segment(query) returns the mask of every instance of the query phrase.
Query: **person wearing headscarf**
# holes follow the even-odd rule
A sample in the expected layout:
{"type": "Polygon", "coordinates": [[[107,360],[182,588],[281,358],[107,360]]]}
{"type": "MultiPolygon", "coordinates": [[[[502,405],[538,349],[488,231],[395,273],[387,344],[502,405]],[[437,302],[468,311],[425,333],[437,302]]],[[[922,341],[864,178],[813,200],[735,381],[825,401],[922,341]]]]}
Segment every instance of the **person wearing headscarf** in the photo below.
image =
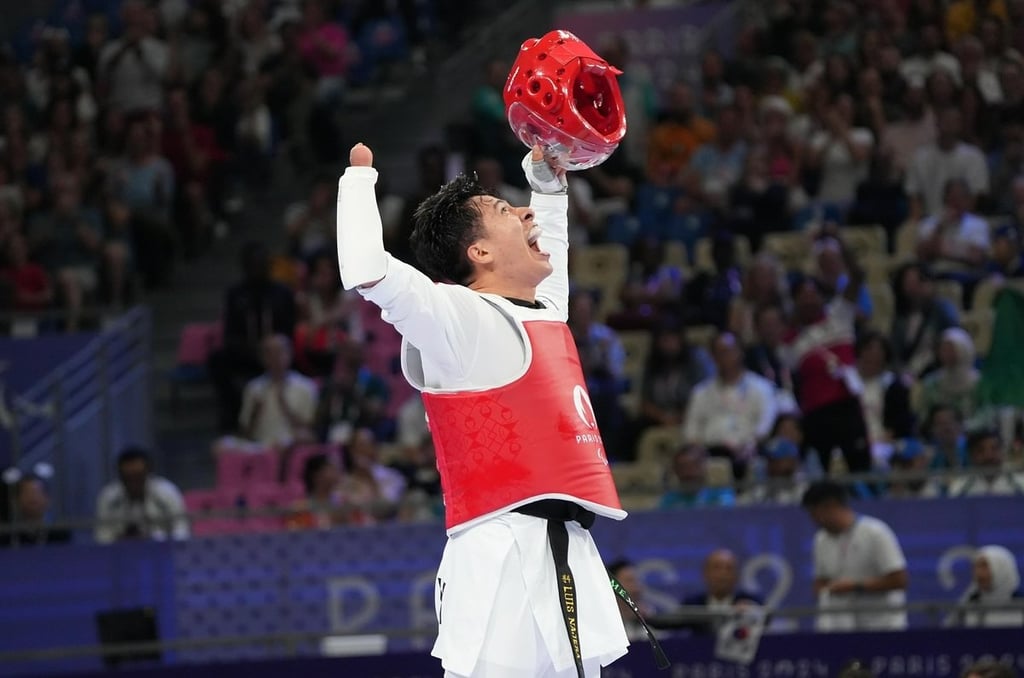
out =
{"type": "Polygon", "coordinates": [[[943,405],[955,407],[968,420],[975,412],[977,401],[976,394],[980,373],[975,367],[975,348],[969,333],[958,327],[951,327],[942,332],[938,350],[939,368],[923,379],[921,395],[921,412],[929,412],[934,406],[943,405]]]}
{"type": "Polygon", "coordinates": [[[974,558],[972,582],[961,598],[959,610],[947,620],[947,626],[983,627],[987,628],[1024,626],[1024,606],[1019,609],[1005,609],[1007,605],[1017,602],[1024,603],[1024,593],[1020,589],[1021,580],[1017,563],[1013,553],[1003,546],[990,545],[979,548],[974,558]],[[1004,608],[988,610],[1000,606],[1004,608]]]}

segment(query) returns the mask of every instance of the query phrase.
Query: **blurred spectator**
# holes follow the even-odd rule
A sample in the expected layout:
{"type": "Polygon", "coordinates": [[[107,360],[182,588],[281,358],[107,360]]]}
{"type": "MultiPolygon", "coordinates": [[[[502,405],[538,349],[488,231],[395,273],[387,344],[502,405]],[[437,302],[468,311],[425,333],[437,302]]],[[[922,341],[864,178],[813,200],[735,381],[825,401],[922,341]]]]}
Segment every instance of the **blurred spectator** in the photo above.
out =
{"type": "Polygon", "coordinates": [[[711,254],[715,272],[711,274],[705,272],[697,274],[684,288],[684,317],[689,323],[731,328],[728,324],[732,319],[733,307],[745,284],[744,277],[737,260],[736,239],[730,231],[717,230],[711,236],[711,254]]]}
{"type": "Polygon", "coordinates": [[[409,397],[399,408],[396,418],[396,426],[395,439],[399,446],[404,450],[419,448],[425,438],[430,437],[430,432],[427,425],[425,408],[419,393],[415,393],[409,397]]]}
{"type": "Polygon", "coordinates": [[[41,311],[51,306],[54,300],[54,289],[52,279],[44,268],[29,259],[27,243],[23,235],[17,232],[6,239],[6,245],[3,249],[3,265],[0,269],[0,280],[9,285],[11,292],[11,308],[16,311],[41,311]]]}
{"type": "Polygon", "coordinates": [[[691,345],[687,342],[684,329],[673,324],[666,323],[654,331],[652,341],[652,349],[644,369],[639,430],[652,426],[680,426],[695,386],[714,374],[714,364],[703,347],[691,345]]]}
{"type": "Polygon", "coordinates": [[[849,471],[862,472],[870,470],[872,462],[860,396],[862,389],[855,367],[854,326],[856,311],[854,304],[864,279],[863,271],[848,249],[842,246],[842,255],[849,273],[849,282],[843,293],[827,304],[821,281],[808,277],[797,280],[793,287],[794,321],[786,346],[787,363],[796,375],[798,402],[802,413],[805,445],[817,452],[823,468],[829,468],[833,450],[840,449],[849,471]]]}
{"type": "Polygon", "coordinates": [[[799,504],[806,488],[800,469],[800,460],[799,443],[781,437],[771,439],[763,446],[764,466],[763,482],[759,482],[743,493],[741,503],[752,504],[760,504],[795,505],[799,504]]]}
{"type": "Polygon", "coordinates": [[[293,336],[296,317],[294,297],[291,289],[270,280],[268,255],[265,246],[258,242],[249,242],[242,249],[240,260],[244,278],[226,292],[224,307],[224,347],[210,354],[208,369],[217,392],[221,430],[234,430],[241,404],[241,390],[244,383],[261,372],[260,355],[262,341],[267,335],[278,334],[288,337],[293,336]]]}
{"type": "Polygon", "coordinates": [[[729,208],[731,227],[736,233],[748,237],[753,250],[759,250],[764,233],[790,230],[792,209],[805,199],[798,184],[800,173],[797,146],[789,136],[787,129],[792,115],[792,109],[786,101],[778,97],[767,97],[761,104],[759,119],[763,130],[762,141],[748,152],[742,178],[732,188],[729,195],[729,208]]]}
{"type": "Polygon", "coordinates": [[[75,66],[84,70],[91,82],[98,83],[98,65],[103,48],[107,44],[109,31],[108,18],[104,13],[93,13],[88,16],[83,39],[75,48],[73,56],[73,62],[75,66]]]}
{"type": "MultiPolygon", "coordinates": [[[[686,606],[703,607],[710,613],[720,613],[726,615],[741,610],[745,607],[763,605],[763,600],[755,594],[738,588],[739,576],[739,569],[736,557],[730,550],[720,549],[711,552],[705,559],[702,571],[705,591],[685,597],[682,604],[686,606]]],[[[704,635],[713,634],[724,620],[722,618],[693,623],[687,627],[695,634],[704,635]]]]}
{"type": "Polygon", "coordinates": [[[651,131],[648,148],[647,169],[647,179],[655,185],[666,185],[678,180],[681,171],[689,162],[691,156],[698,147],[713,140],[716,126],[696,113],[692,90],[686,82],[676,81],[669,90],[667,103],[651,131]]]}
{"type": "Polygon", "coordinates": [[[746,351],[745,364],[747,369],[773,382],[778,390],[792,393],[793,387],[791,375],[781,356],[783,341],[786,330],[785,319],[781,308],[777,305],[769,304],[760,306],[754,311],[755,338],[746,351]]]}
{"type": "Polygon", "coordinates": [[[818,599],[819,614],[816,620],[816,629],[821,632],[891,630],[902,630],[907,628],[906,600],[905,591],[908,585],[907,563],[897,538],[889,526],[876,518],[857,514],[848,504],[848,496],[844,487],[832,481],[818,481],[805,492],[802,504],[818,527],[813,548],[814,591],[818,599]],[[846,610],[829,613],[830,609],[847,608],[858,603],[875,607],[893,607],[892,612],[846,610]]]}
{"type": "Polygon", "coordinates": [[[104,228],[101,216],[96,211],[82,205],[81,188],[76,180],[67,174],[53,179],[52,207],[38,215],[29,222],[27,231],[31,249],[54,277],[58,283],[62,299],[67,307],[66,330],[77,331],[86,296],[95,293],[99,286],[99,268],[105,257],[110,265],[116,261],[124,265],[123,249],[119,249],[120,256],[104,243],[104,228]]]}
{"type": "Polygon", "coordinates": [[[392,463],[390,467],[399,473],[405,480],[407,492],[420,492],[432,500],[440,500],[441,496],[440,476],[438,471],[433,442],[430,436],[425,436],[418,446],[403,446],[402,457],[392,463]]]}
{"type": "Polygon", "coordinates": [[[174,31],[173,53],[176,61],[176,75],[187,83],[195,82],[206,66],[222,60],[223,54],[228,47],[227,23],[222,10],[222,3],[212,0],[202,0],[190,4],[182,17],[169,20],[165,12],[164,17],[165,26],[174,31]]]}
{"type": "Polygon", "coordinates": [[[719,333],[711,343],[711,352],[716,368],[716,375],[699,384],[694,390],[687,408],[683,432],[683,440],[701,445],[713,456],[725,457],[732,462],[735,478],[745,478],[747,464],[756,452],[757,444],[766,438],[776,417],[777,409],[774,386],[765,379],[744,369],[742,350],[735,336],[729,333],[719,333]]]}
{"type": "Polygon", "coordinates": [[[390,397],[390,392],[386,381],[365,365],[363,345],[353,340],[339,344],[332,372],[321,389],[320,400],[315,420],[315,429],[318,439],[333,443],[349,443],[354,429],[363,428],[371,430],[380,437],[388,437],[391,432],[390,422],[386,418],[386,407],[390,397]]]}
{"type": "Polygon", "coordinates": [[[1012,187],[1012,204],[1009,211],[1011,220],[1017,228],[1019,233],[1024,227],[1024,172],[1021,175],[1015,178],[1012,187]]]}
{"type": "Polygon", "coordinates": [[[296,363],[305,374],[326,377],[330,372],[339,347],[347,338],[346,330],[358,317],[358,298],[348,295],[341,287],[337,259],[334,253],[327,251],[316,255],[310,264],[307,290],[296,294],[298,318],[295,334],[296,363]]]}
{"type": "Polygon", "coordinates": [[[915,438],[908,437],[899,439],[893,442],[891,455],[889,459],[890,468],[897,473],[922,474],[921,478],[892,480],[889,484],[885,495],[891,498],[932,498],[942,496],[943,492],[942,486],[934,480],[922,476],[927,473],[930,459],[926,449],[920,441],[915,438]]]}
{"type": "Polygon", "coordinates": [[[933,407],[929,412],[924,425],[924,432],[928,437],[933,449],[930,466],[934,470],[953,470],[968,467],[968,456],[966,440],[963,428],[963,415],[954,407],[940,404],[933,407]]]}
{"type": "Polygon", "coordinates": [[[629,111],[629,124],[630,134],[623,140],[622,145],[628,163],[637,166],[643,165],[646,159],[648,134],[658,111],[658,96],[649,73],[643,66],[630,64],[630,45],[623,35],[613,35],[598,53],[609,62],[608,63],[623,72],[617,78],[623,97],[625,109],[629,111]]]}
{"type": "Polygon", "coordinates": [[[858,660],[853,660],[845,666],[837,676],[837,678],[876,678],[876,673],[858,660]]]}
{"type": "MultiPolygon", "coordinates": [[[[812,249],[816,266],[814,274],[822,283],[831,296],[843,294],[849,282],[849,274],[843,257],[841,244],[835,239],[828,236],[816,238],[812,249]]],[[[866,285],[862,283],[856,294],[856,321],[859,326],[870,320],[873,312],[873,304],[866,285]]]]}
{"type": "Polygon", "coordinates": [[[854,104],[850,95],[841,95],[825,114],[825,128],[813,134],[809,141],[806,158],[806,169],[820,173],[820,183],[817,194],[817,200],[844,208],[852,201],[858,185],[867,178],[870,155],[874,147],[874,136],[869,129],[854,126],[854,104]]]}
{"type": "Polygon", "coordinates": [[[302,474],[305,498],[294,505],[287,520],[288,527],[292,529],[326,529],[351,522],[361,523],[360,517],[346,503],[341,491],[341,473],[335,464],[327,454],[316,454],[306,459],[302,474]]]}
{"type": "Polygon", "coordinates": [[[478,183],[483,189],[513,205],[529,205],[530,199],[528,191],[519,189],[506,183],[501,163],[496,159],[488,157],[482,157],[477,160],[475,167],[478,183]]]}
{"type": "Polygon", "coordinates": [[[155,23],[150,15],[153,10],[142,0],[124,0],[121,6],[122,37],[104,45],[100,53],[98,69],[100,92],[106,92],[106,104],[122,114],[160,111],[163,100],[163,85],[171,70],[171,55],[165,43],[151,35],[151,28],[155,23]]]}
{"type": "Polygon", "coordinates": [[[224,69],[216,65],[210,65],[201,75],[193,90],[191,116],[196,125],[200,125],[213,131],[216,141],[216,145],[225,151],[234,150],[236,138],[236,127],[239,122],[237,104],[233,101],[224,69]]]}
{"type": "Polygon", "coordinates": [[[1007,665],[990,660],[983,660],[971,666],[962,674],[962,678],[1016,678],[1017,674],[1013,669],[1007,665]]]}
{"type": "Polygon", "coordinates": [[[701,54],[700,73],[700,85],[699,108],[706,117],[718,120],[723,110],[733,102],[734,96],[733,89],[727,81],[725,63],[722,55],[714,49],[708,49],[701,54]]]}
{"type": "Polygon", "coordinates": [[[892,153],[893,163],[900,177],[910,168],[917,149],[934,144],[936,135],[936,126],[934,113],[928,104],[923,78],[910,80],[901,104],[901,116],[897,119],[887,122],[881,143],[883,149],[892,153]]]}
{"type": "Polygon", "coordinates": [[[945,28],[947,40],[953,44],[963,36],[975,34],[978,29],[978,25],[984,16],[995,16],[1004,22],[1008,20],[1007,8],[1004,0],[952,0],[947,6],[945,14],[945,28]]]}
{"type": "Polygon", "coordinates": [[[282,335],[270,335],[262,340],[262,359],[265,369],[265,373],[249,382],[244,389],[239,420],[239,429],[244,437],[267,446],[283,448],[295,443],[308,442],[314,440],[312,428],[317,407],[317,388],[314,382],[290,369],[292,355],[290,339],[282,335]]]}
{"type": "Polygon", "coordinates": [[[190,534],[183,497],[177,487],[169,481],[152,473],[150,457],[146,451],[137,447],[129,447],[119,455],[117,465],[118,479],[108,484],[101,490],[97,502],[97,525],[95,529],[95,538],[98,543],[104,544],[131,539],[176,540],[187,539],[190,534]]]}
{"type": "Polygon", "coordinates": [[[988,545],[978,549],[973,561],[972,581],[960,599],[960,609],[946,620],[946,625],[989,628],[1000,628],[1004,627],[1019,628],[1024,625],[1024,609],[1000,609],[986,610],[986,608],[1024,603],[1024,591],[1020,589],[1021,582],[1020,573],[1015,556],[1009,549],[998,545],[988,545]]]}
{"type": "Polygon", "coordinates": [[[1011,225],[1002,225],[994,231],[992,242],[992,258],[988,265],[988,271],[991,275],[1010,279],[1024,278],[1024,254],[1021,247],[1021,235],[1018,227],[1011,225]]]}
{"type": "Polygon", "coordinates": [[[310,258],[322,250],[334,250],[336,235],[336,180],[332,175],[323,174],[318,176],[312,181],[308,199],[288,205],[284,215],[285,229],[289,239],[289,248],[293,256],[305,259],[310,258]]]}
{"type": "Polygon", "coordinates": [[[743,275],[742,292],[731,300],[729,307],[727,329],[739,338],[744,345],[750,345],[759,339],[758,330],[755,321],[758,309],[773,306],[784,316],[788,300],[785,290],[785,273],[781,264],[775,256],[763,251],[750,264],[743,275]]]}
{"type": "Polygon", "coordinates": [[[617,335],[607,326],[595,320],[595,301],[592,293],[586,290],[576,290],[570,294],[567,323],[575,341],[593,409],[608,448],[617,449],[623,433],[624,415],[618,398],[625,390],[625,350],[617,335]]]}
{"type": "Polygon", "coordinates": [[[68,529],[48,527],[46,523],[50,500],[46,486],[41,478],[32,474],[26,474],[13,483],[12,496],[14,513],[12,523],[18,525],[14,532],[0,532],[0,547],[20,547],[70,542],[72,537],[68,529]]]}
{"type": "MultiPolygon", "coordinates": [[[[505,176],[516,181],[522,173],[519,166],[524,150],[522,145],[510,129],[504,107],[503,91],[509,72],[509,65],[501,59],[493,59],[484,64],[484,79],[474,92],[471,106],[475,133],[474,145],[480,155],[497,159],[501,165],[505,176]]],[[[432,182],[421,189],[432,194],[444,180],[443,174],[440,182],[432,182]]],[[[416,200],[414,204],[418,205],[420,201],[416,200]]]]}
{"type": "Polygon", "coordinates": [[[994,430],[983,429],[972,433],[967,438],[967,448],[970,468],[979,473],[955,478],[950,482],[948,493],[950,497],[981,496],[1016,496],[1024,494],[1024,475],[1007,470],[1005,454],[999,435],[994,430]]]}
{"type": "Polygon", "coordinates": [[[964,181],[971,197],[975,199],[989,193],[989,170],[982,151],[976,146],[963,142],[963,116],[957,108],[947,108],[937,112],[936,123],[937,134],[935,143],[920,147],[915,153],[907,172],[905,188],[911,200],[911,220],[940,214],[943,206],[943,195],[950,180],[957,179],[964,181]]]}
{"type": "Polygon", "coordinates": [[[139,269],[147,286],[153,287],[165,281],[170,272],[176,239],[172,224],[172,210],[175,193],[175,178],[171,164],[158,153],[159,142],[152,119],[137,116],[127,122],[124,155],[114,162],[109,177],[109,192],[112,198],[129,210],[131,228],[139,269]]]}
{"type": "MultiPolygon", "coordinates": [[[[900,68],[902,74],[908,82],[923,81],[927,79],[934,73],[939,72],[951,78],[959,78],[960,70],[960,64],[953,55],[943,50],[943,32],[939,25],[929,22],[920,24],[916,48],[913,54],[904,59],[900,68]]],[[[937,7],[939,3],[927,3],[937,7]]]]}
{"type": "Polygon", "coordinates": [[[326,0],[305,0],[302,5],[303,15],[302,27],[298,37],[298,48],[303,60],[316,78],[317,97],[321,104],[334,101],[340,96],[351,61],[348,33],[344,26],[330,19],[326,0]]]}
{"type": "Polygon", "coordinates": [[[676,452],[673,458],[672,467],[676,488],[668,491],[663,495],[659,503],[660,509],[674,509],[713,506],[733,506],[736,502],[735,494],[731,487],[707,487],[707,452],[697,444],[686,444],[676,452]]]}
{"type": "Polygon", "coordinates": [[[220,202],[226,153],[218,144],[214,129],[190,118],[188,95],[184,87],[170,87],[167,92],[167,121],[162,140],[162,153],[174,170],[177,191],[175,215],[178,229],[182,232],[185,256],[196,256],[201,245],[210,242],[214,221],[213,206],[220,202]]]}
{"type": "Polygon", "coordinates": [[[953,327],[942,332],[938,348],[938,368],[923,379],[920,394],[920,408],[922,412],[927,413],[940,404],[955,408],[968,421],[975,412],[977,404],[977,385],[980,379],[980,373],[975,367],[975,347],[969,334],[961,328],[953,327]]]}
{"type": "Polygon", "coordinates": [[[953,265],[955,271],[976,270],[987,262],[991,247],[987,220],[969,211],[972,200],[969,187],[964,179],[951,179],[946,185],[944,191],[944,208],[941,213],[925,218],[919,225],[917,253],[920,260],[926,263],[941,263],[945,269],[953,265]]]}
{"type": "Polygon", "coordinates": [[[608,325],[617,330],[648,329],[661,323],[667,318],[679,318],[683,316],[683,296],[686,285],[685,274],[678,266],[665,263],[665,247],[656,237],[642,237],[635,244],[635,260],[630,275],[621,293],[622,310],[609,315],[608,325]]]}
{"type": "Polygon", "coordinates": [[[271,31],[266,20],[264,7],[257,3],[247,3],[237,13],[235,19],[235,26],[241,71],[248,76],[257,75],[265,62],[277,54],[281,49],[280,36],[271,31]]]}
{"type": "Polygon", "coordinates": [[[345,474],[342,480],[342,490],[347,500],[364,516],[367,524],[390,519],[395,517],[399,504],[406,489],[406,482],[401,473],[380,463],[376,438],[371,430],[361,427],[354,432],[345,454],[345,474]]]}
{"type": "MultiPolygon", "coordinates": [[[[409,243],[414,221],[414,212],[423,200],[435,193],[446,180],[446,152],[441,146],[431,145],[419,148],[417,155],[417,182],[414,192],[406,197],[402,216],[397,223],[398,227],[392,232],[384,232],[384,248],[393,256],[412,265],[417,264],[409,243]]],[[[505,128],[509,128],[506,121],[505,128]]]]}
{"type": "Polygon", "coordinates": [[[740,112],[733,105],[721,107],[717,116],[717,128],[714,140],[697,148],[690,160],[689,169],[691,179],[688,183],[688,189],[705,205],[716,208],[725,207],[729,191],[742,177],[749,147],[742,136],[740,112]]]}
{"type": "Polygon", "coordinates": [[[960,324],[954,307],[948,300],[936,297],[932,276],[925,266],[916,262],[910,262],[900,267],[893,276],[894,313],[890,338],[894,356],[894,367],[916,377],[921,375],[933,366],[935,361],[935,348],[942,331],[960,324]]]}
{"type": "MultiPolygon", "coordinates": [[[[645,600],[643,584],[638,574],[635,564],[627,559],[620,559],[609,564],[607,569],[610,576],[619,582],[639,609],[641,615],[646,618],[653,614],[654,610],[645,600]]],[[[632,642],[647,640],[646,632],[629,605],[623,600],[617,597],[618,606],[627,637],[632,642]]]]}
{"type": "Polygon", "coordinates": [[[869,331],[858,337],[856,347],[857,369],[862,385],[861,398],[870,441],[873,447],[911,435],[914,427],[914,418],[910,400],[910,386],[904,377],[891,371],[892,353],[888,341],[879,331],[869,331]]]}

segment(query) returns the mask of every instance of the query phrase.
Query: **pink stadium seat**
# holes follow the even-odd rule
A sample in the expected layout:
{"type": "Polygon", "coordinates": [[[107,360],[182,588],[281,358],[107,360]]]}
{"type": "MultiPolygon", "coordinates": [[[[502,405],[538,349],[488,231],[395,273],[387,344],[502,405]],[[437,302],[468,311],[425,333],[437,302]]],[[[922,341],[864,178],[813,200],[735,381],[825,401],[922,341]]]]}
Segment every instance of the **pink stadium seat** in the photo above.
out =
{"type": "Polygon", "coordinates": [[[222,332],[221,323],[189,323],[182,329],[177,350],[177,365],[182,366],[204,366],[209,355],[222,341],[222,332]]]}
{"type": "Polygon", "coordinates": [[[245,493],[246,503],[248,509],[255,512],[272,511],[270,514],[249,516],[244,519],[243,532],[266,532],[284,529],[286,522],[286,509],[294,503],[295,499],[292,488],[276,484],[258,485],[248,488],[245,493]]]}
{"type": "Polygon", "coordinates": [[[233,518],[225,515],[210,517],[201,517],[195,514],[214,512],[227,512],[233,507],[229,496],[215,489],[195,490],[184,492],[185,505],[191,520],[191,532],[195,536],[221,535],[236,532],[238,528],[238,522],[233,518]]]}
{"type": "Polygon", "coordinates": [[[277,455],[272,451],[258,452],[229,451],[225,450],[218,455],[217,466],[217,485],[219,489],[229,489],[235,491],[259,484],[268,484],[277,482],[279,463],[277,455]]]}

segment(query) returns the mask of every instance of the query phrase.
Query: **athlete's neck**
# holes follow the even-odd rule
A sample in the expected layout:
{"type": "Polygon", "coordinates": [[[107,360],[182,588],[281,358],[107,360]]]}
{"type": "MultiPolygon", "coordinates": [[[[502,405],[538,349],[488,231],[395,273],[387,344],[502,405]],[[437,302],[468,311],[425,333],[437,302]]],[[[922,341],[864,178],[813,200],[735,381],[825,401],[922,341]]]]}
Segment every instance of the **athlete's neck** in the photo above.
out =
{"type": "Polygon", "coordinates": [[[490,284],[486,281],[473,281],[468,286],[469,288],[480,293],[492,294],[498,296],[510,299],[517,299],[531,304],[535,302],[536,298],[536,287],[531,287],[503,284],[490,284]]]}

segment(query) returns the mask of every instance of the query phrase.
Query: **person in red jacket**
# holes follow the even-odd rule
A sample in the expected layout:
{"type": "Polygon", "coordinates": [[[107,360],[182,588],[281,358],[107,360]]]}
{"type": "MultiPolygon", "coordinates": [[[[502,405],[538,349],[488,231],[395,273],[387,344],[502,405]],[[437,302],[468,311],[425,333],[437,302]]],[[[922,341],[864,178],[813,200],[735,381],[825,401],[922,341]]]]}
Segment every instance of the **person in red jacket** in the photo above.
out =
{"type": "Polygon", "coordinates": [[[15,311],[37,311],[47,309],[54,301],[54,289],[51,278],[43,267],[29,260],[27,245],[23,236],[17,233],[10,237],[4,252],[3,267],[0,271],[0,275],[10,288],[11,306],[15,311]]]}
{"type": "Polygon", "coordinates": [[[841,293],[828,302],[828,291],[819,280],[809,277],[800,278],[793,287],[794,311],[794,324],[786,338],[785,356],[790,369],[795,376],[798,402],[802,415],[805,448],[815,450],[820,457],[823,468],[829,469],[833,449],[840,450],[850,472],[869,472],[872,463],[867,430],[861,400],[862,385],[855,366],[855,334],[856,302],[865,274],[856,259],[838,238],[837,230],[827,235],[839,245],[850,279],[841,293]]]}

